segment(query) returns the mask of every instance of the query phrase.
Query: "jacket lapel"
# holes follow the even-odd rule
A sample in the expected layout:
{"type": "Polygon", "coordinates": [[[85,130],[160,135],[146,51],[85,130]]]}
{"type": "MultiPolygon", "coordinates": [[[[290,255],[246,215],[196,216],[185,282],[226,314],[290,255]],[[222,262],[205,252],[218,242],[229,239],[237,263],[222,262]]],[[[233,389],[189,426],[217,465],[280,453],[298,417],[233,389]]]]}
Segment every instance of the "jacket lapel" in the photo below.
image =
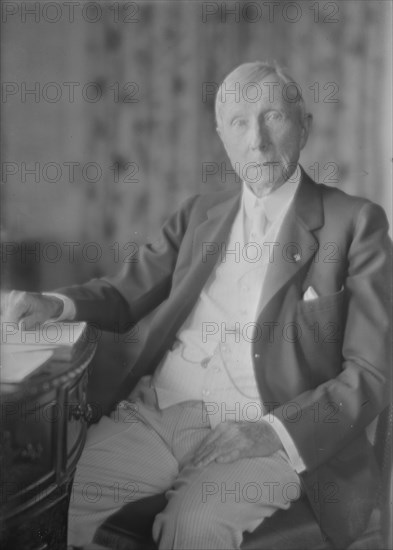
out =
{"type": "Polygon", "coordinates": [[[194,232],[192,258],[194,266],[200,275],[206,274],[208,276],[221,255],[222,244],[226,242],[228,236],[232,225],[239,209],[241,195],[239,191],[236,194],[213,206],[206,212],[206,218],[196,228],[194,232]]]}
{"type": "Polygon", "coordinates": [[[297,272],[307,264],[315,254],[318,248],[318,241],[312,232],[323,225],[324,221],[323,208],[321,195],[317,185],[312,181],[302,169],[301,181],[294,198],[294,202],[287,213],[284,219],[276,241],[279,245],[274,247],[274,256],[268,268],[258,308],[258,315],[289,280],[296,276],[297,272]]]}
{"type": "Polygon", "coordinates": [[[174,289],[169,301],[172,308],[173,314],[169,323],[171,331],[176,331],[184,321],[194,306],[204,286],[214,267],[221,257],[222,251],[222,246],[226,241],[233,222],[239,209],[240,194],[237,190],[236,194],[231,193],[230,197],[207,210],[206,215],[201,222],[195,229],[193,239],[191,263],[191,267],[174,289]]]}
{"type": "Polygon", "coordinates": [[[226,199],[208,209],[201,219],[201,223],[197,225],[194,231],[192,250],[192,256],[189,260],[191,266],[176,283],[169,298],[156,313],[142,352],[131,373],[124,382],[123,394],[126,395],[132,385],[135,378],[153,371],[156,365],[166,351],[172,344],[177,332],[185,321],[195,305],[206,282],[221,254],[221,245],[225,242],[239,207],[240,195],[238,190],[226,199]]]}

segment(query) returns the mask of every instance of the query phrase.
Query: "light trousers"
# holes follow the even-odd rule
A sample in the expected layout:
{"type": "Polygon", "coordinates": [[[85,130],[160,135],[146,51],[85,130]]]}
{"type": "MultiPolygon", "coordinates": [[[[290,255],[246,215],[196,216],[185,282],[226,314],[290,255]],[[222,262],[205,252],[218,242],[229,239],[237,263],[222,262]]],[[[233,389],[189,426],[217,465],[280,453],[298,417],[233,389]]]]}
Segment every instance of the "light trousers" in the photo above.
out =
{"type": "Polygon", "coordinates": [[[122,401],[110,417],[102,417],[99,423],[90,427],[85,447],[78,463],[70,503],[68,544],[79,546],[91,542],[96,530],[105,519],[128,502],[165,491],[169,502],[164,511],[156,516],[152,534],[160,550],[178,549],[184,550],[239,549],[245,531],[253,531],[263,520],[279,509],[287,509],[292,501],[300,497],[300,479],[290,465],[284,452],[280,451],[268,457],[240,459],[228,464],[213,462],[204,467],[197,468],[189,463],[195,451],[211,430],[208,418],[202,401],[189,401],[160,410],[158,406],[154,388],[150,387],[150,377],[143,377],[132,393],[129,401],[122,401]]]}

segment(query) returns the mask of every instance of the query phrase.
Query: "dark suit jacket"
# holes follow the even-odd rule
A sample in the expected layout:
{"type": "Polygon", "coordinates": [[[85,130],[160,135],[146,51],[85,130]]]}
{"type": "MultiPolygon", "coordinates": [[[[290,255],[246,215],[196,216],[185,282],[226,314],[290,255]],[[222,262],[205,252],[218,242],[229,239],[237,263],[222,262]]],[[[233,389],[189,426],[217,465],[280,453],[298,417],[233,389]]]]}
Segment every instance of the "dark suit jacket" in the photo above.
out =
{"type": "MultiPolygon", "coordinates": [[[[339,190],[315,183],[302,171],[301,182],[280,230],[266,278],[266,290],[258,311],[259,336],[253,344],[254,369],[263,401],[284,424],[294,441],[307,469],[301,476],[304,488],[322,529],[338,547],[345,546],[365,528],[374,502],[378,474],[372,449],[364,429],[389,402],[389,335],[391,244],[387,234],[388,225],[383,209],[365,199],[349,196],[339,190]],[[319,298],[306,302],[301,298],[309,285],[318,292],[319,298]]],[[[220,246],[226,239],[240,203],[240,189],[235,189],[190,198],[164,225],[159,240],[140,249],[137,262],[125,264],[123,271],[116,277],[93,280],[83,285],[60,290],[76,301],[77,319],[98,323],[104,330],[125,330],[159,306],[152,320],[146,344],[131,374],[122,386],[124,397],[139,377],[153,372],[193,307],[220,254],[220,246]]]]}

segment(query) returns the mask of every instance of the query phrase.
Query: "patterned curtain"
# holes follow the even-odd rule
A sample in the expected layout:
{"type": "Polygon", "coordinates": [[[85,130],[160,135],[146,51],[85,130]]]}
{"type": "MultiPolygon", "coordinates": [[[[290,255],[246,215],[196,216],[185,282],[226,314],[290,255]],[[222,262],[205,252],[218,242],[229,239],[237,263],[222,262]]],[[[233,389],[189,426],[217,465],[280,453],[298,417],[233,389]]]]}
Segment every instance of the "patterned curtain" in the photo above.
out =
{"type": "MultiPolygon", "coordinates": [[[[8,182],[2,188],[7,209],[5,229],[14,239],[35,238],[45,241],[71,239],[81,243],[98,242],[103,253],[97,262],[82,262],[83,278],[117,270],[124,256],[131,255],[140,243],[153,238],[164,219],[187,197],[233,184],[227,160],[215,129],[214,116],[214,90],[223,77],[239,63],[260,59],[276,60],[285,65],[302,87],[308,110],[314,115],[314,129],[301,159],[303,166],[315,179],[380,203],[391,214],[391,145],[390,141],[391,99],[391,50],[390,3],[383,1],[261,2],[233,1],[221,2],[146,0],[142,2],[100,2],[102,17],[93,24],[77,14],[73,24],[43,25],[7,23],[3,40],[9,53],[5,53],[4,79],[49,80],[56,74],[60,81],[77,79],[81,82],[94,82],[103,94],[98,102],[77,101],[59,104],[21,105],[9,102],[3,127],[5,160],[39,162],[55,159],[79,161],[81,166],[92,163],[101,167],[103,176],[97,181],[76,170],[76,182],[53,186],[44,183],[19,185],[8,182]],[[28,53],[29,61],[21,65],[21,49],[28,53]]],[[[43,275],[43,284],[61,284],[64,272],[52,270],[50,277],[43,275]]]]}

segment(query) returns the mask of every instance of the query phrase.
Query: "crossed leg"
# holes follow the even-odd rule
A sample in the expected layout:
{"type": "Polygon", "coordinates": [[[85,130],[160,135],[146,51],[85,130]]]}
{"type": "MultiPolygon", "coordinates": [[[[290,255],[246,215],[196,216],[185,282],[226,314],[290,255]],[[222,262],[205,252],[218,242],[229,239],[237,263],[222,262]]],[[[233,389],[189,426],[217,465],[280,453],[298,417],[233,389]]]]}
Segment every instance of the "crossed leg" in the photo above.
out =
{"type": "Polygon", "coordinates": [[[173,549],[187,550],[203,548],[205,550],[236,549],[240,548],[244,531],[253,531],[265,518],[271,516],[277,509],[287,509],[292,501],[299,498],[301,490],[298,476],[289,465],[283,453],[276,453],[270,457],[262,458],[243,459],[227,464],[211,463],[203,468],[185,467],[176,478],[172,488],[167,491],[168,503],[164,511],[157,515],[153,527],[153,536],[161,550],[173,549]]]}
{"type": "Polygon", "coordinates": [[[77,468],[70,504],[68,544],[80,546],[90,543],[98,526],[110,515],[127,503],[151,495],[167,491],[168,505],[156,518],[153,528],[153,535],[160,549],[203,549],[239,548],[243,531],[254,529],[277,509],[289,507],[290,501],[300,496],[299,478],[287,462],[284,453],[277,453],[271,457],[239,460],[229,464],[212,463],[203,468],[184,466],[210,430],[201,402],[194,401],[172,406],[162,411],[157,406],[154,390],[149,385],[149,381],[143,379],[132,395],[132,403],[123,402],[110,417],[103,417],[98,424],[89,429],[87,441],[77,468]]]}

